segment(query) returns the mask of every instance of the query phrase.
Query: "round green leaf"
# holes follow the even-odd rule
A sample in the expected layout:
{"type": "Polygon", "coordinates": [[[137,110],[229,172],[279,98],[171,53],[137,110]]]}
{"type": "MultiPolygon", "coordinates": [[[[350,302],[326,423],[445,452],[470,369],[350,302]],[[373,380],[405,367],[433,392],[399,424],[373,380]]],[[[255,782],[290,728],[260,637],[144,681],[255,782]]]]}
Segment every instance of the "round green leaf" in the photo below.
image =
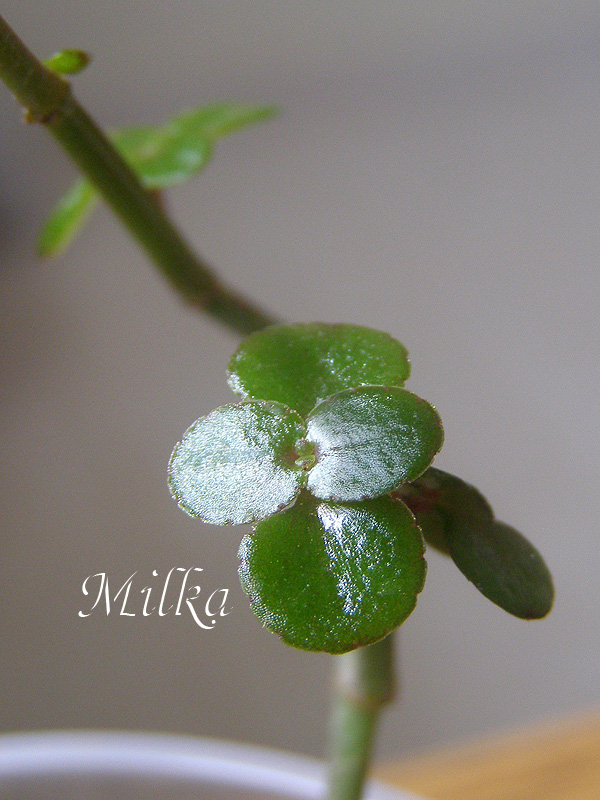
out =
{"type": "Polygon", "coordinates": [[[504,523],[484,520],[453,518],[446,527],[446,537],[452,558],[463,574],[490,600],[511,614],[524,619],[542,618],[548,614],[552,606],[554,593],[551,575],[540,554],[520,533],[504,523]]]}
{"type": "Polygon", "coordinates": [[[299,415],[280,404],[271,402],[246,402],[221,407],[194,423],[174,450],[169,465],[169,483],[171,491],[181,508],[189,514],[215,524],[242,524],[262,519],[284,508],[294,500],[305,480],[305,473],[299,451],[305,446],[305,426],[299,415]]]}
{"type": "Polygon", "coordinates": [[[464,518],[494,519],[494,515],[491,507],[483,495],[473,486],[453,475],[436,468],[431,467],[412,484],[420,490],[422,498],[427,497],[433,500],[438,509],[445,513],[454,516],[459,515],[464,518]]]}
{"type": "Polygon", "coordinates": [[[443,432],[439,416],[432,406],[407,390],[396,387],[367,386],[338,393],[316,406],[307,418],[307,439],[314,444],[316,463],[308,478],[308,488],[317,497],[342,501],[354,501],[387,493],[403,482],[413,480],[426,469],[442,445],[443,432]]]}
{"type": "Polygon", "coordinates": [[[279,635],[286,643],[302,649],[339,654],[379,640],[403,622],[413,609],[424,581],[425,571],[422,537],[411,513],[405,506],[386,497],[345,505],[320,502],[304,492],[294,506],[258,524],[254,533],[245,537],[240,546],[240,580],[251,601],[252,609],[266,627],[279,635]]]}
{"type": "Polygon", "coordinates": [[[364,385],[402,386],[410,373],[410,365],[405,347],[387,334],[370,328],[343,324],[308,323],[269,327],[247,337],[232,358],[229,365],[229,383],[233,391],[244,397],[277,400],[305,415],[319,402],[340,391],[364,385]]]}

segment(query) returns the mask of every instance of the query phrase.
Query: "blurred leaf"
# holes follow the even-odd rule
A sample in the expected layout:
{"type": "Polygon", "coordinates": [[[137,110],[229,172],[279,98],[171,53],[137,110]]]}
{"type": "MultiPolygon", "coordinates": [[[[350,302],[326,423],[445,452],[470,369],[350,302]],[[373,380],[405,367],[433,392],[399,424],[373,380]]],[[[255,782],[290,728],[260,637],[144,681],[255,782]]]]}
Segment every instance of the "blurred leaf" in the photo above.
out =
{"type": "Polygon", "coordinates": [[[452,558],[463,574],[490,600],[508,612],[518,617],[528,619],[542,618],[548,614],[552,606],[554,593],[551,575],[540,554],[520,533],[504,523],[484,520],[454,518],[445,531],[452,558]]]}
{"type": "MultiPolygon", "coordinates": [[[[223,104],[186,111],[172,118],[160,126],[144,126],[119,129],[108,133],[115,146],[136,173],[143,185],[150,190],[161,190],[183,183],[203,168],[210,160],[214,141],[221,136],[228,135],[244,126],[272,117],[275,112],[274,107],[259,107],[235,104],[223,104]]],[[[56,255],[72,240],[94,205],[91,198],[96,198],[95,190],[86,181],[78,181],[62,199],[45,224],[40,237],[40,253],[44,255],[56,255]],[[80,207],[74,200],[84,194],[88,205],[80,207]]]]}
{"type": "Polygon", "coordinates": [[[210,139],[215,139],[233,133],[246,126],[271,119],[277,114],[277,108],[273,106],[254,106],[230,103],[206,106],[184,112],[173,119],[181,130],[186,130],[196,135],[200,133],[210,139]]]}
{"type": "Polygon", "coordinates": [[[175,447],[169,466],[169,483],[171,491],[181,508],[190,515],[215,524],[242,524],[262,519],[282,509],[294,500],[305,480],[305,472],[298,460],[297,444],[305,435],[304,423],[298,415],[278,403],[266,402],[248,402],[221,407],[194,423],[186,432],[181,442],[175,447]]]}
{"type": "Polygon", "coordinates": [[[401,624],[412,611],[424,582],[425,568],[422,537],[408,509],[386,497],[345,505],[320,502],[303,492],[294,506],[258,524],[253,535],[245,536],[240,547],[240,580],[251,601],[252,609],[266,627],[279,635],[287,643],[298,648],[339,654],[376,641],[401,624]]]}
{"type": "Polygon", "coordinates": [[[450,555],[460,570],[488,599],[515,616],[528,619],[543,617],[551,610],[553,599],[553,587],[550,573],[538,551],[519,533],[508,525],[495,521],[492,510],[485,498],[472,486],[452,475],[432,467],[410,485],[400,487],[392,494],[407,504],[413,512],[427,542],[450,555]]]}
{"type": "Polygon", "coordinates": [[[338,393],[316,406],[307,418],[307,439],[315,445],[316,463],[308,476],[308,487],[315,496],[328,500],[355,501],[388,493],[402,482],[414,480],[427,468],[442,445],[443,433],[439,416],[432,406],[407,390],[396,387],[367,386],[338,393]]]}
{"type": "Polygon", "coordinates": [[[319,402],[340,391],[365,385],[403,386],[411,371],[406,349],[388,334],[368,328],[344,324],[309,323],[269,327],[246,338],[229,363],[229,383],[233,391],[244,397],[277,400],[305,415],[319,402]]]}
{"type": "Polygon", "coordinates": [[[44,224],[39,236],[37,248],[40,256],[56,256],[65,249],[75,236],[98,202],[98,196],[92,186],[85,180],[81,179],[77,181],[59,202],[44,224]]]}
{"type": "Polygon", "coordinates": [[[133,169],[145,187],[152,190],[168,188],[183,183],[207,163],[212,153],[212,142],[207,138],[200,136],[195,132],[181,127],[174,121],[170,124],[159,128],[145,127],[124,129],[111,134],[111,138],[121,154],[133,169]]]}
{"type": "Polygon", "coordinates": [[[83,50],[77,49],[66,49],[56,53],[43,62],[45,67],[58,74],[63,75],[70,75],[79,73],[91,62],[91,56],[83,50]]]}

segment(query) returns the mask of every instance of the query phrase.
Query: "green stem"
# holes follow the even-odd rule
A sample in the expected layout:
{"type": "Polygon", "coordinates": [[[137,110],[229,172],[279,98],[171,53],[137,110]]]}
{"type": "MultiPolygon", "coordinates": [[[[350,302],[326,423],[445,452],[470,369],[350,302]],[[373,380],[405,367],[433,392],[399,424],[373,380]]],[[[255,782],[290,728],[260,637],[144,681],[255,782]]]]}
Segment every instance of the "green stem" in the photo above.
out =
{"type": "Polygon", "coordinates": [[[331,720],[330,741],[330,767],[328,800],[360,800],[368,765],[370,760],[375,729],[380,709],[394,698],[393,647],[392,635],[378,642],[338,657],[334,703],[331,720]]]}
{"type": "Polygon", "coordinates": [[[272,323],[276,320],[253,303],[220,283],[210,268],[199,259],[149,192],[144,189],[133,172],[101,130],[75,99],[67,82],[46,68],[26,47],[0,15],[0,76],[25,109],[27,121],[43,124],[53,135],[118,216],[172,285],[187,300],[244,335],[272,323]]]}
{"type": "MultiPolygon", "coordinates": [[[[75,99],[67,82],[46,68],[26,47],[0,15],[0,76],[25,109],[27,121],[44,124],[126,226],[172,285],[185,299],[240,333],[246,334],[275,322],[274,318],[240,295],[221,284],[210,268],[199,259],[161,208],[160,202],[142,187],[134,173],[100,129],[75,99]]],[[[329,800],[359,800],[369,759],[376,720],[381,707],[391,699],[393,692],[392,646],[391,637],[338,658],[338,679],[331,726],[331,768],[329,800]]]]}

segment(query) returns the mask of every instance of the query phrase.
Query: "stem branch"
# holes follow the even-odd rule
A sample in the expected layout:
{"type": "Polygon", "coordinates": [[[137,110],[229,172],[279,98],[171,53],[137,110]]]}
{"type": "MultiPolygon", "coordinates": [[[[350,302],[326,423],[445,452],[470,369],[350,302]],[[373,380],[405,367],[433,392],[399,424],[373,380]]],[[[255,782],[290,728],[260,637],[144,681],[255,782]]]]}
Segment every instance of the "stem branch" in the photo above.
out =
{"type": "Polygon", "coordinates": [[[53,135],[122,221],[170,283],[187,301],[219,319],[223,323],[244,335],[276,321],[269,314],[220,282],[209,267],[199,259],[150,193],[142,187],[135,174],[100,129],[73,96],[69,83],[49,70],[32,54],[0,15],[0,76],[25,109],[27,121],[43,124],[53,135]]]}
{"type": "Polygon", "coordinates": [[[361,797],[367,768],[370,760],[375,729],[380,709],[394,698],[393,641],[391,635],[376,643],[353,651],[337,658],[336,683],[330,733],[330,767],[328,800],[357,800],[361,797]]]}

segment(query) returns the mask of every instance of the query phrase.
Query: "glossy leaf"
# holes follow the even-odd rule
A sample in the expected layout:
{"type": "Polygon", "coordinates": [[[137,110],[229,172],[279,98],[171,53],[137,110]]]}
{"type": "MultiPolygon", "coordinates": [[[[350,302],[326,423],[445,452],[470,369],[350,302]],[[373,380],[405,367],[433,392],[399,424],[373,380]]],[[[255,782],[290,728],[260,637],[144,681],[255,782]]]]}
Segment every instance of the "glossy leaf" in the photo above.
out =
{"type": "Polygon", "coordinates": [[[345,505],[321,502],[304,492],[294,506],[258,524],[253,535],[245,536],[240,547],[240,578],[255,613],[267,628],[278,634],[286,643],[302,649],[340,654],[376,641],[401,624],[412,611],[424,582],[425,568],[422,537],[408,509],[386,497],[345,505]]]}
{"type": "Polygon", "coordinates": [[[518,617],[528,619],[542,618],[548,614],[552,606],[554,593],[551,575],[540,554],[520,533],[504,523],[484,520],[467,520],[459,518],[451,519],[446,529],[446,537],[452,558],[463,574],[490,600],[508,612],[518,617]]]}
{"type": "Polygon", "coordinates": [[[407,390],[396,387],[367,386],[338,393],[316,406],[307,418],[307,439],[315,445],[316,464],[309,474],[308,487],[316,497],[341,501],[355,501],[388,493],[403,482],[414,480],[427,468],[442,445],[443,433],[439,416],[432,406],[407,390]]]}
{"type": "MultiPolygon", "coordinates": [[[[115,146],[137,174],[144,186],[150,190],[160,190],[180,184],[190,178],[204,167],[210,159],[214,141],[247,125],[269,118],[275,113],[273,107],[262,107],[234,104],[222,104],[189,110],[172,118],[162,125],[124,128],[108,133],[115,146]]],[[[55,255],[65,248],[74,237],[99,198],[93,187],[86,181],[78,181],[66,194],[49,217],[41,232],[39,250],[42,255],[55,255]]]]}
{"type": "Polygon", "coordinates": [[[404,501],[413,512],[427,542],[450,555],[460,570],[486,597],[511,614],[523,618],[541,618],[550,611],[553,600],[553,588],[551,576],[540,554],[524,537],[511,527],[495,520],[491,507],[477,489],[458,478],[435,468],[430,468],[414,483],[399,488],[393,494],[404,501]]]}
{"type": "Polygon", "coordinates": [[[57,74],[64,75],[72,75],[81,72],[90,63],[91,59],[90,55],[84,51],[79,49],[66,49],[56,53],[43,62],[45,67],[57,74]]]}
{"type": "Polygon", "coordinates": [[[55,256],[64,250],[76,235],[98,202],[98,195],[90,184],[85,180],[78,180],[62,198],[46,221],[38,239],[37,248],[40,256],[55,256]]]}
{"type": "Polygon", "coordinates": [[[232,389],[243,397],[277,400],[305,415],[318,403],[335,393],[363,385],[403,386],[411,371],[406,349],[388,334],[368,328],[344,324],[309,323],[269,327],[247,337],[232,358],[229,367],[229,382],[232,389]]]}
{"type": "Polygon", "coordinates": [[[169,484],[173,495],[184,511],[207,522],[217,524],[240,524],[260,520],[282,509],[294,500],[305,480],[305,473],[297,447],[304,444],[305,428],[300,416],[280,404],[269,402],[248,402],[237,405],[226,405],[201,418],[187,430],[181,442],[175,447],[169,466],[169,484]]]}

